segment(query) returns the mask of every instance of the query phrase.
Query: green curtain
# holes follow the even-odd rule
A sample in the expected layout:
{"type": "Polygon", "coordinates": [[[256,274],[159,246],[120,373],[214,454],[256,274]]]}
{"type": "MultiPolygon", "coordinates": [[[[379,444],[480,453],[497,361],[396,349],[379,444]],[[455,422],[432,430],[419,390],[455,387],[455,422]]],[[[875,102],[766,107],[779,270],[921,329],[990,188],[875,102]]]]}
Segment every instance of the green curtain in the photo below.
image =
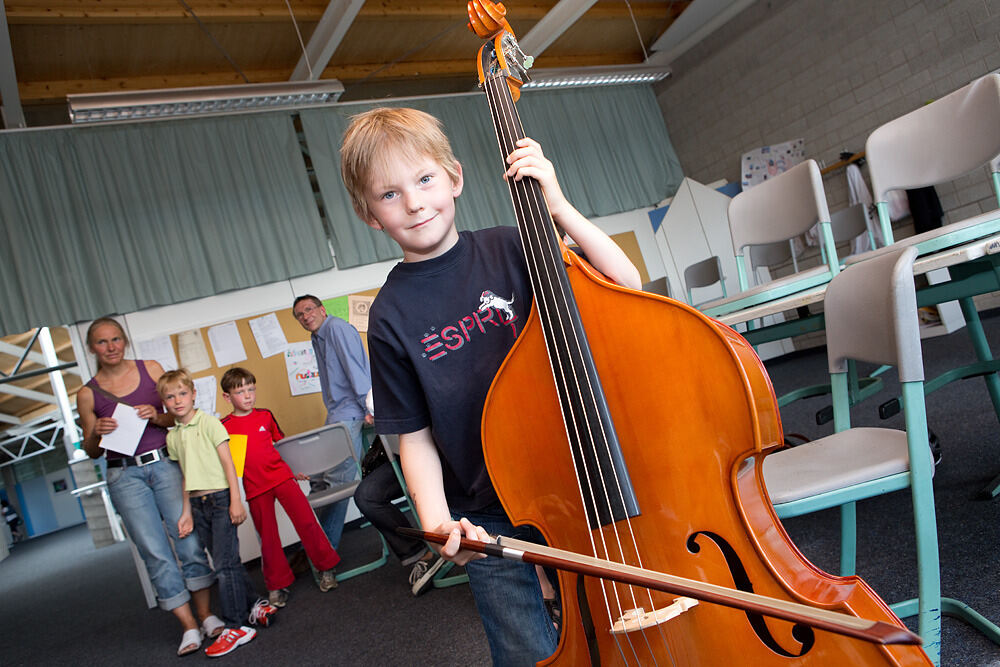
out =
{"type": "MultiPolygon", "coordinates": [[[[565,194],[585,216],[603,216],[653,205],[676,192],[683,175],[650,86],[628,86],[525,92],[517,106],[527,134],[541,142],[544,152],[555,164],[565,194]]],[[[508,191],[502,179],[503,164],[498,151],[485,94],[443,98],[428,98],[378,104],[349,104],[301,112],[302,125],[331,228],[338,268],[344,268],[400,257],[400,249],[383,234],[373,231],[356,217],[339,176],[339,144],[352,115],[377,106],[413,106],[440,118],[463,170],[466,185],[456,207],[458,229],[478,229],[499,224],[515,224],[508,191]]]]}
{"type": "MultiPolygon", "coordinates": [[[[395,243],[357,220],[339,176],[339,142],[351,116],[376,104],[347,104],[300,112],[304,138],[324,203],[333,239],[324,232],[291,113],[280,112],[97,127],[75,127],[0,133],[0,335],[21,332],[36,326],[64,324],[207,296],[325,270],[334,266],[327,245],[332,244],[339,269],[400,257],[395,243]]],[[[683,177],[650,86],[625,86],[525,93],[518,106],[527,133],[540,141],[555,164],[566,196],[587,216],[601,216],[649,206],[674,193],[683,177]]],[[[464,170],[465,188],[458,202],[458,228],[472,229],[515,224],[484,94],[405,101],[441,119],[464,170]]]]}
{"type": "Polygon", "coordinates": [[[4,247],[0,270],[0,334],[18,333],[36,326],[64,324],[207,296],[325,270],[333,265],[292,120],[289,114],[264,114],[139,124],[0,133],[0,242],[4,247]]]}

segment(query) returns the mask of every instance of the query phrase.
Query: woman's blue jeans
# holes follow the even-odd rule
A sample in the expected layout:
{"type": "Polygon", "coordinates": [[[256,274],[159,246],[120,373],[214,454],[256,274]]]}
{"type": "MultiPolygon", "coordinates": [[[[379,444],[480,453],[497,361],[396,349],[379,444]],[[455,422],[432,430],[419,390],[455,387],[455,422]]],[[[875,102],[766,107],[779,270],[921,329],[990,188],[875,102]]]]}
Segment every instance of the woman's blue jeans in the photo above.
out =
{"type": "Polygon", "coordinates": [[[219,586],[219,595],[222,618],[228,628],[237,628],[247,623],[250,610],[258,598],[240,558],[237,530],[230,517],[230,491],[226,489],[190,499],[195,530],[211,555],[219,586]]]}
{"type": "MultiPolygon", "coordinates": [[[[528,666],[547,658],[556,650],[558,635],[547,612],[534,565],[500,558],[488,557],[469,562],[465,567],[474,597],[489,643],[494,665],[503,666],[528,666]]],[[[479,512],[452,516],[457,519],[464,515],[474,524],[484,527],[491,535],[500,535],[544,544],[539,531],[529,526],[514,527],[498,504],[479,512]]]]}
{"type": "Polygon", "coordinates": [[[111,468],[107,469],[107,482],[111,498],[143,560],[162,609],[172,610],[190,601],[189,591],[197,591],[211,586],[215,579],[201,543],[196,535],[192,534],[183,539],[179,539],[177,526],[182,510],[182,478],[178,464],[167,459],[139,467],[111,468]]]}

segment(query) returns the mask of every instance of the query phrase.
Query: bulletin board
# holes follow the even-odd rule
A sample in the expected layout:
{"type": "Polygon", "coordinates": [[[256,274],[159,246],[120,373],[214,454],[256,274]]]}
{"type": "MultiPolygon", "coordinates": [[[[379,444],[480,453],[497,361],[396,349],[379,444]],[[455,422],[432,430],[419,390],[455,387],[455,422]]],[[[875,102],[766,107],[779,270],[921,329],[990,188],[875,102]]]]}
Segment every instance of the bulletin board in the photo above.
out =
{"type": "MultiPolygon", "coordinates": [[[[249,369],[257,379],[257,407],[271,410],[285,434],[292,435],[324,425],[326,417],[326,410],[319,392],[296,396],[292,395],[289,385],[284,354],[277,354],[263,358],[250,326],[250,321],[269,314],[263,313],[250,317],[234,320],[247,360],[217,368],[208,335],[209,325],[197,330],[209,352],[209,358],[213,365],[207,369],[192,373],[194,379],[214,377],[216,393],[215,410],[220,418],[231,413],[231,406],[225,401],[219,383],[226,370],[233,365],[249,369]]],[[[308,342],[311,336],[297,321],[288,307],[273,312],[288,343],[308,342]]],[[[329,314],[347,319],[348,295],[323,301],[329,314]]],[[[175,354],[180,358],[178,339],[181,334],[173,334],[170,338],[175,354]]],[[[378,290],[357,293],[362,296],[374,296],[378,290]]],[[[361,331],[361,337],[367,353],[366,334],[361,331]]]]}
{"type": "Polygon", "coordinates": [[[612,235],[610,236],[622,250],[639,271],[642,284],[648,282],[650,278],[644,262],[639,244],[634,232],[630,231],[612,235]]]}

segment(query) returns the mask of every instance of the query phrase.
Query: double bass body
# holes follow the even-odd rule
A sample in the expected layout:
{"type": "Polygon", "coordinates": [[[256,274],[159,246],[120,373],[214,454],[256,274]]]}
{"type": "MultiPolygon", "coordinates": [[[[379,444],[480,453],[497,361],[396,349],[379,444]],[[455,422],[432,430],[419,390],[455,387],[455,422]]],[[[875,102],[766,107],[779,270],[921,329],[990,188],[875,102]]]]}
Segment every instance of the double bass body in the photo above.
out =
{"type": "MultiPolygon", "coordinates": [[[[574,256],[567,271],[611,413],[638,507],[637,515],[592,528],[587,520],[536,308],[494,382],[483,415],[483,436],[487,467],[512,522],[537,525],[551,546],[870,619],[899,623],[886,604],[858,577],[835,577],[817,569],[790,543],[767,498],[759,468],[764,453],[782,442],[780,421],[772,387],[756,354],[739,335],[681,303],[613,286],[574,256]]],[[[563,634],[551,664],[756,665],[792,665],[931,664],[919,646],[882,646],[712,604],[701,603],[663,623],[625,633],[612,633],[612,625],[632,609],[652,610],[669,607],[674,596],[584,577],[582,590],[575,574],[559,573],[563,604],[563,634]],[[593,621],[592,639],[587,640],[585,609],[593,621]]]]}

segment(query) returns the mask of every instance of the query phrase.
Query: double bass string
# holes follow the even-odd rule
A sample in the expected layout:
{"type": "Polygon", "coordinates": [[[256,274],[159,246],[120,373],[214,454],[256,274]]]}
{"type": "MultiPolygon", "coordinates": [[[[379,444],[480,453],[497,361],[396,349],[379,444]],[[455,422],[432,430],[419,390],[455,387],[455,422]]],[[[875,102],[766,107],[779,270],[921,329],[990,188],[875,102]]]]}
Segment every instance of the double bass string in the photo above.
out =
{"type": "MultiPolygon", "coordinates": [[[[584,349],[570,312],[574,305],[562,267],[558,243],[537,183],[524,180],[517,182],[510,179],[509,184],[513,203],[525,224],[519,228],[531,272],[537,284],[547,289],[535,289],[540,321],[547,334],[545,340],[553,375],[559,389],[560,407],[570,443],[580,448],[587,439],[598,461],[596,436],[600,436],[610,461],[610,440],[599,414],[594,415],[597,390],[585,368],[584,349]],[[589,409],[585,399],[587,393],[592,400],[589,409]],[[580,387],[581,375],[588,387],[580,387]]],[[[508,155],[516,148],[515,141],[524,136],[504,77],[494,76],[484,82],[502,155],[508,155]]],[[[594,516],[599,517],[598,502],[585,457],[579,456],[588,484],[585,492],[575,456],[574,469],[582,499],[586,505],[588,492],[594,516]]],[[[620,533],[615,526],[613,530],[623,564],[628,562],[620,533]]],[[[641,563],[630,521],[626,515],[632,550],[640,567],[641,563]]],[[[610,508],[611,502],[604,475],[598,475],[606,507],[610,508]]],[[[621,505],[626,505],[616,469],[610,466],[621,505]]],[[[604,582],[602,587],[609,624],[614,622],[606,588],[609,582],[604,582]]],[[[620,617],[624,607],[616,584],[610,583],[620,617]]],[[[626,589],[634,609],[642,606],[636,601],[634,587],[630,586],[626,589]]],[[[668,647],[668,654],[674,663],[662,626],[657,624],[661,642],[668,647]]],[[[601,529],[602,550],[607,555],[610,550],[601,529]]],[[[626,636],[631,654],[639,660],[630,638],[626,636]]],[[[592,552],[598,555],[592,532],[589,536],[592,552]]],[[[655,609],[650,591],[645,590],[651,609],[655,609]]],[[[649,649],[649,640],[644,629],[641,634],[649,649]]],[[[623,660],[628,662],[620,645],[623,660]]]]}
{"type": "MultiPolygon", "coordinates": [[[[514,210],[519,213],[518,220],[523,223],[518,226],[535,289],[536,305],[543,328],[548,332],[544,337],[554,379],[566,384],[565,374],[556,373],[556,366],[563,370],[564,362],[559,361],[562,354],[561,350],[552,348],[554,324],[551,319],[554,308],[548,302],[553,290],[551,275],[543,281],[543,272],[547,273],[553,269],[543,262],[542,251],[538,246],[545,239],[538,229],[528,229],[536,216],[528,216],[527,183],[508,180],[514,210]],[[543,283],[548,283],[549,289],[537,289],[543,283]]],[[[512,117],[512,102],[504,99],[507,94],[505,81],[499,77],[492,77],[484,83],[489,100],[501,156],[509,155],[516,147],[515,143],[522,133],[518,132],[516,118],[512,117]]],[[[574,414],[573,406],[566,401],[565,391],[560,391],[560,408],[571,442],[574,434],[569,432],[571,423],[578,439],[580,426],[576,419],[568,420],[567,413],[574,414]]],[[[574,470],[582,497],[583,490],[579,472],[574,458],[574,470]]],[[[610,605],[604,592],[606,609],[610,620],[610,605]]],[[[597,553],[591,535],[591,550],[597,553]]]]}

